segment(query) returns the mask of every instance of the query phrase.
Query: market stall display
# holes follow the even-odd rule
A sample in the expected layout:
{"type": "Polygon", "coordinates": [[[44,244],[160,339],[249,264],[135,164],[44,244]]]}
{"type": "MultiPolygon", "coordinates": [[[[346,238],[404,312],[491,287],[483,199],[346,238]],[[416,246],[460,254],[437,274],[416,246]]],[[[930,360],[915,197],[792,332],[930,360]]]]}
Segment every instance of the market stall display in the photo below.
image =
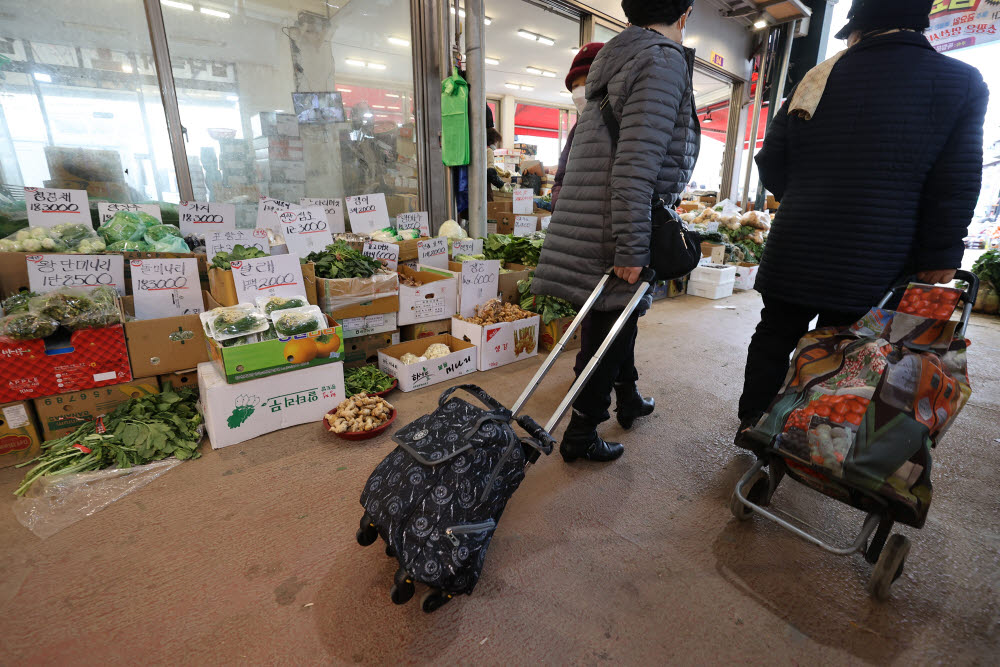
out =
{"type": "Polygon", "coordinates": [[[395,378],[383,372],[376,365],[365,365],[345,370],[344,375],[346,393],[349,397],[363,393],[378,396],[387,394],[396,386],[397,382],[395,378]]]}
{"type": "Polygon", "coordinates": [[[0,252],[54,253],[94,254],[102,252],[106,249],[106,244],[89,225],[77,223],[64,223],[50,227],[30,227],[19,230],[0,240],[0,252]]]}
{"type": "Polygon", "coordinates": [[[975,308],[976,312],[983,312],[989,314],[997,314],[1000,310],[1000,249],[995,248],[985,252],[973,265],[972,272],[981,280],[979,293],[975,308]]]}
{"type": "Polygon", "coordinates": [[[383,398],[362,392],[354,395],[340,403],[336,409],[331,411],[325,415],[324,420],[326,428],[330,432],[343,437],[358,436],[373,437],[382,432],[395,419],[396,411],[392,404],[383,398]]]}
{"type": "Polygon", "coordinates": [[[505,263],[511,263],[532,266],[537,266],[545,236],[545,232],[535,232],[526,236],[516,236],[512,234],[490,234],[485,241],[483,247],[486,259],[499,259],[505,263]]]}
{"type": "Polygon", "coordinates": [[[241,244],[236,244],[231,252],[220,252],[215,254],[210,265],[213,268],[225,271],[231,270],[231,262],[263,257],[267,257],[268,254],[253,246],[248,247],[241,244]]]}

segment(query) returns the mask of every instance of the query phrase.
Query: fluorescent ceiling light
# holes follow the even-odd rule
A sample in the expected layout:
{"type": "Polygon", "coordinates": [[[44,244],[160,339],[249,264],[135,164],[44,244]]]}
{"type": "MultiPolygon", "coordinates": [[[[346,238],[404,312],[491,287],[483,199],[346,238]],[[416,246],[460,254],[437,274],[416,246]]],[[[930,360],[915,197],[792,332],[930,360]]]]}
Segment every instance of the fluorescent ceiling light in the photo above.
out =
{"type": "Polygon", "coordinates": [[[410,47],[410,41],[401,38],[395,37],[388,37],[388,41],[393,44],[405,47],[410,47]]]}
{"type": "Polygon", "coordinates": [[[373,104],[370,106],[373,108],[379,109],[383,109],[387,108],[383,105],[379,105],[373,104]]]}
{"type": "Polygon", "coordinates": [[[498,65],[500,64],[500,60],[496,58],[486,57],[485,60],[485,64],[490,65],[498,65]]]}
{"type": "Polygon", "coordinates": [[[353,91],[351,89],[343,88],[336,88],[336,91],[338,92],[345,93],[349,93],[353,91]]]}
{"type": "Polygon", "coordinates": [[[370,69],[380,70],[384,70],[388,67],[384,64],[380,63],[375,63],[369,62],[366,66],[370,69]]]}
{"type": "Polygon", "coordinates": [[[525,30],[519,30],[517,34],[521,37],[529,40],[534,41],[538,40],[538,36],[533,33],[529,32],[525,30]]]}
{"type": "Polygon", "coordinates": [[[365,112],[363,115],[364,118],[372,118],[373,116],[374,115],[370,112],[365,112]]]}
{"type": "Polygon", "coordinates": [[[530,74],[536,75],[540,75],[544,72],[541,69],[533,67],[526,67],[526,72],[530,74]]]}
{"type": "Polygon", "coordinates": [[[123,73],[130,74],[134,72],[132,65],[128,63],[124,63],[121,65],[121,69],[123,73]]]}
{"type": "Polygon", "coordinates": [[[232,102],[238,102],[240,98],[236,95],[230,95],[226,97],[227,101],[232,102]]]}
{"type": "Polygon", "coordinates": [[[51,77],[49,74],[38,72],[34,72],[33,76],[36,81],[46,83],[51,83],[52,81],[51,77]]]}
{"type": "MultiPolygon", "coordinates": [[[[520,89],[520,85],[507,82],[509,83],[505,83],[505,87],[509,89],[519,90],[520,89]]],[[[36,78],[38,77],[38,74],[35,74],[36,78]]]]}
{"type": "Polygon", "coordinates": [[[542,36],[538,36],[537,41],[542,44],[549,46],[556,44],[554,40],[550,38],[542,36]]]}
{"type": "Polygon", "coordinates": [[[556,73],[551,71],[543,71],[542,74],[545,77],[551,78],[555,78],[556,77],[556,73]]]}
{"type": "Polygon", "coordinates": [[[766,20],[761,18],[754,22],[753,27],[757,30],[761,30],[768,27],[768,24],[766,20]]]}
{"type": "Polygon", "coordinates": [[[386,109],[389,110],[400,110],[400,107],[398,106],[387,106],[386,109]]]}
{"type": "Polygon", "coordinates": [[[524,91],[530,91],[534,90],[534,86],[522,85],[521,84],[520,89],[524,91]]]}
{"type": "Polygon", "coordinates": [[[397,98],[397,99],[401,96],[397,95],[399,94],[385,93],[385,97],[393,98],[397,98]]]}
{"type": "Polygon", "coordinates": [[[350,66],[361,67],[365,67],[365,62],[360,60],[354,59],[345,59],[344,63],[350,66]]]}
{"type": "Polygon", "coordinates": [[[178,2],[174,0],[161,0],[160,4],[166,6],[174,8],[189,11],[193,11],[195,7],[191,4],[182,2],[178,2]]]}
{"type": "Polygon", "coordinates": [[[230,16],[228,12],[202,7],[198,10],[203,14],[229,20],[230,16]]]}

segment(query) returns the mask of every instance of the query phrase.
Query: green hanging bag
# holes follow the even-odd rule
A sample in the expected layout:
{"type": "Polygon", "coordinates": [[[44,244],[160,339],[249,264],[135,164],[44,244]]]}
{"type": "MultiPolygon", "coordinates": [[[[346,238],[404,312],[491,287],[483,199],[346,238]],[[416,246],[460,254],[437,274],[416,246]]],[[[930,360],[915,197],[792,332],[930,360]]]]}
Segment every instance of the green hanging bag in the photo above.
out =
{"type": "Polygon", "coordinates": [[[447,166],[460,166],[469,164],[470,158],[469,95],[468,83],[458,73],[457,68],[453,68],[453,74],[442,82],[441,110],[442,114],[442,130],[441,135],[443,164],[447,166]]]}

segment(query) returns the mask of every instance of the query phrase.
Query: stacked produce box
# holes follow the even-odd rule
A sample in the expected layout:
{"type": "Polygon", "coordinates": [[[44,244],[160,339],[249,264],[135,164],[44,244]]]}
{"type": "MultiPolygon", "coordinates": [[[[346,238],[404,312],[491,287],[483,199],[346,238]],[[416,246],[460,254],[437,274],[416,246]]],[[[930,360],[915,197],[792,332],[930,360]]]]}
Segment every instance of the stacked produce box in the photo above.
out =
{"type": "Polygon", "coordinates": [[[255,169],[259,190],[271,197],[285,201],[299,202],[305,195],[305,187],[306,175],[302,141],[299,137],[298,119],[294,114],[277,112],[261,112],[251,118],[254,136],[253,143],[255,151],[255,169]]]}

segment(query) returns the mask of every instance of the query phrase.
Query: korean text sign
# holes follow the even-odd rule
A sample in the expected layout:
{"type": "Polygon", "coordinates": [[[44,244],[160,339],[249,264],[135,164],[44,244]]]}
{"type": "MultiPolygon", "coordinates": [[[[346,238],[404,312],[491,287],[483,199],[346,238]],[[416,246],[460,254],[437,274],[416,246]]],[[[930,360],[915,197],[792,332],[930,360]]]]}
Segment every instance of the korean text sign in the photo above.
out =
{"type": "Polygon", "coordinates": [[[62,287],[96,287],[101,286],[114,287],[121,297],[125,295],[124,260],[123,255],[91,255],[50,254],[46,255],[29,255],[25,257],[31,291],[43,293],[62,287]]]}

